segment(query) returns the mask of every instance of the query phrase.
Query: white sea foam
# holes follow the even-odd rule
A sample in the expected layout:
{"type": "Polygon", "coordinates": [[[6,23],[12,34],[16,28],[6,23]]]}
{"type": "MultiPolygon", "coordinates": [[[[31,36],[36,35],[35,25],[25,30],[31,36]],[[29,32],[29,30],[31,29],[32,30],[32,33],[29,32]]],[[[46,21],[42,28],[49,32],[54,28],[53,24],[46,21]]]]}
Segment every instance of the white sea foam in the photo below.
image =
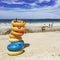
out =
{"type": "Polygon", "coordinates": [[[0,25],[0,33],[4,33],[10,29],[11,28],[11,24],[7,23],[6,24],[2,23],[0,25]]]}
{"type": "Polygon", "coordinates": [[[26,27],[29,26],[49,26],[50,23],[50,25],[53,24],[53,27],[60,27],[60,22],[53,22],[55,23],[48,22],[44,22],[42,23],[26,23],[26,27]]]}

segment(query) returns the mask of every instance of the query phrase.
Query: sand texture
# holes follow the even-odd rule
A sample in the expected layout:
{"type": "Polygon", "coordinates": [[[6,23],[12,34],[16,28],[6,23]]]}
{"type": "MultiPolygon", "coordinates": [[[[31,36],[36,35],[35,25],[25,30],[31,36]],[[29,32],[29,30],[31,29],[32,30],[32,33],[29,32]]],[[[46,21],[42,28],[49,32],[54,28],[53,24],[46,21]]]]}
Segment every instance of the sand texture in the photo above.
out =
{"type": "Polygon", "coordinates": [[[24,34],[23,39],[25,43],[25,49],[24,47],[25,52],[23,54],[16,56],[10,56],[6,53],[7,49],[7,47],[6,49],[7,45],[11,42],[9,42],[9,38],[8,35],[0,35],[0,60],[34,60],[32,59],[37,60],[60,60],[60,32],[42,32],[40,33],[30,33],[24,34]]]}

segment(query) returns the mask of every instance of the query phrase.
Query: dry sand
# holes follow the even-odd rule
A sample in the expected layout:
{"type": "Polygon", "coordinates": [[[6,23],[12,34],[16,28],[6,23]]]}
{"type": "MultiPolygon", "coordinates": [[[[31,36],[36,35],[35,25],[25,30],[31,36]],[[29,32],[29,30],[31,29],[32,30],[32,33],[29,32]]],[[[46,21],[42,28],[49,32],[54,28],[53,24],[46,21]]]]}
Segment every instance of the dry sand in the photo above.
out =
{"type": "Polygon", "coordinates": [[[60,53],[60,32],[42,32],[40,33],[28,33],[23,36],[23,39],[25,43],[26,47],[23,49],[26,51],[22,54],[17,56],[10,56],[7,54],[6,53],[7,48],[6,50],[7,45],[11,42],[8,41],[9,39],[8,35],[0,35],[0,60],[34,60],[32,59],[37,60],[60,60],[60,55],[59,57],[60,53]]]}

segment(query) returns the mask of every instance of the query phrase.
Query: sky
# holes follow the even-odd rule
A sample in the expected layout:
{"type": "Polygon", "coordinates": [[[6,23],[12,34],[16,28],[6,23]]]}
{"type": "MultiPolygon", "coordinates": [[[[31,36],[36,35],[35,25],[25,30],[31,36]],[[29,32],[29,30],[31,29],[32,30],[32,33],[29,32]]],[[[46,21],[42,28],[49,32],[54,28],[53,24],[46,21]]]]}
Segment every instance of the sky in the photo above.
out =
{"type": "Polygon", "coordinates": [[[14,18],[23,19],[60,19],[60,0],[0,0],[0,19],[16,19],[14,18]]]}

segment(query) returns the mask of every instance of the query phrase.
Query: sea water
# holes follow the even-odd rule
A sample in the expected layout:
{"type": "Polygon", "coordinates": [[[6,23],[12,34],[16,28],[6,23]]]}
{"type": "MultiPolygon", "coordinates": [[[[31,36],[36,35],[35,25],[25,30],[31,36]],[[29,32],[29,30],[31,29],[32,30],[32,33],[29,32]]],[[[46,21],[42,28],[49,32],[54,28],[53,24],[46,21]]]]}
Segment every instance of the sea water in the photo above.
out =
{"type": "MultiPolygon", "coordinates": [[[[40,27],[41,26],[45,26],[43,25],[49,26],[49,24],[53,24],[53,28],[60,28],[60,19],[19,19],[25,21],[26,22],[26,26],[27,28],[31,28],[31,30],[33,26],[33,30],[35,28],[36,29],[40,27]]],[[[16,19],[0,19],[0,32],[3,33],[9,30],[12,26],[11,25],[11,21],[16,19]]]]}
{"type": "MultiPolygon", "coordinates": [[[[48,22],[53,23],[56,22],[54,23],[58,22],[56,23],[60,22],[60,19],[20,19],[18,20],[22,20],[28,23],[50,23],[48,22]]],[[[0,19],[0,23],[9,23],[13,20],[17,20],[15,19],[0,19]]]]}
{"type": "MultiPolygon", "coordinates": [[[[43,26],[44,25],[49,26],[49,24],[53,24],[54,27],[60,27],[60,19],[20,19],[18,20],[22,20],[26,22],[28,26],[43,26]]],[[[1,25],[7,24],[7,25],[11,23],[12,20],[17,20],[15,19],[0,19],[0,25],[3,24],[1,25]]]]}

